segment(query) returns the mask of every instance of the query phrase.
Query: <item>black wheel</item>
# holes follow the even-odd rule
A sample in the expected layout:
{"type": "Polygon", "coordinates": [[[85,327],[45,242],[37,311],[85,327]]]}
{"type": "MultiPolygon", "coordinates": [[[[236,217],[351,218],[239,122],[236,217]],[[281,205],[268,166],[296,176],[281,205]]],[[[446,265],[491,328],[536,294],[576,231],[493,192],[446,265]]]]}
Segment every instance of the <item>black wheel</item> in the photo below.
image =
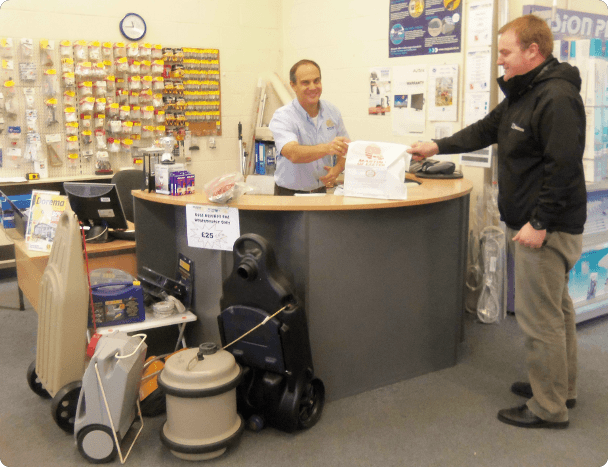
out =
{"type": "Polygon", "coordinates": [[[260,432],[264,427],[264,423],[265,425],[264,419],[259,415],[253,415],[248,419],[247,424],[248,429],[255,432],[260,432]]]}
{"type": "Polygon", "coordinates": [[[325,397],[324,384],[318,379],[314,379],[307,383],[302,392],[299,403],[298,422],[298,429],[306,429],[310,428],[316,424],[320,418],[323,409],[325,397]]]}
{"type": "Polygon", "coordinates": [[[66,385],[59,390],[53,399],[51,405],[52,415],[56,423],[60,428],[68,433],[74,433],[74,424],[78,401],[82,384],[82,381],[76,381],[66,385]]]}
{"type": "Polygon", "coordinates": [[[107,426],[99,424],[92,424],[85,427],[78,432],[77,437],[77,443],[78,449],[82,456],[91,463],[99,464],[113,461],[117,454],[117,449],[111,428],[107,426]]]}
{"type": "Polygon", "coordinates": [[[43,398],[50,398],[50,395],[43,386],[36,372],[36,361],[34,360],[30,365],[27,371],[27,381],[30,388],[34,393],[43,398]]]}

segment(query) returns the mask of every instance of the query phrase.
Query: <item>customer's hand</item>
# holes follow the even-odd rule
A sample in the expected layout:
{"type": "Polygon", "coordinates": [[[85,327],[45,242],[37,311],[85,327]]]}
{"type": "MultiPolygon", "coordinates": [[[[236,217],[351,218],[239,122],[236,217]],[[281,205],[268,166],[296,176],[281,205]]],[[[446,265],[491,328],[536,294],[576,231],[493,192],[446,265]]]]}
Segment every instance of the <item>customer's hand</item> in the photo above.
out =
{"type": "Polygon", "coordinates": [[[532,226],[528,221],[515,236],[512,240],[519,243],[523,246],[531,248],[539,248],[543,246],[543,243],[546,237],[546,230],[535,230],[532,226]]]}
{"type": "Polygon", "coordinates": [[[410,154],[412,154],[412,159],[415,161],[419,161],[425,158],[433,156],[439,153],[438,145],[434,142],[416,142],[406,151],[410,154]]]}

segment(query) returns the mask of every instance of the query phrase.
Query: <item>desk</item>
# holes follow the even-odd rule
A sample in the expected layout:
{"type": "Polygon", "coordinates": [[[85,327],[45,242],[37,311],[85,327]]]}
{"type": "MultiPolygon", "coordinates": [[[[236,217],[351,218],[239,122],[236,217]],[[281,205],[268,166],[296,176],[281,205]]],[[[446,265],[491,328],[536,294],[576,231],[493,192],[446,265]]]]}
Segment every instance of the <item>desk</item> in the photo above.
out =
{"type": "MultiPolygon", "coordinates": [[[[49,254],[47,253],[28,250],[25,240],[15,232],[11,237],[14,241],[16,265],[20,298],[20,308],[23,309],[22,295],[24,295],[36,311],[38,306],[40,280],[48,262],[49,254]]],[[[111,242],[99,244],[87,244],[87,249],[90,271],[101,268],[113,268],[120,269],[136,277],[137,273],[136,250],[134,241],[116,240],[111,242]]]]}
{"type": "MultiPolygon", "coordinates": [[[[419,179],[422,185],[408,184],[408,199],[397,201],[336,196],[292,197],[244,195],[226,206],[238,208],[241,234],[258,233],[273,245],[279,267],[292,275],[296,292],[306,310],[315,373],[325,384],[327,400],[333,400],[455,365],[462,332],[470,192],[473,184],[466,179],[450,180],[419,179]]],[[[138,267],[147,266],[161,274],[173,277],[180,252],[194,261],[195,276],[193,310],[199,319],[188,330],[191,342],[220,342],[217,322],[223,280],[232,272],[233,253],[189,247],[187,243],[186,204],[212,205],[203,193],[181,196],[170,196],[134,190],[138,267]]]]}

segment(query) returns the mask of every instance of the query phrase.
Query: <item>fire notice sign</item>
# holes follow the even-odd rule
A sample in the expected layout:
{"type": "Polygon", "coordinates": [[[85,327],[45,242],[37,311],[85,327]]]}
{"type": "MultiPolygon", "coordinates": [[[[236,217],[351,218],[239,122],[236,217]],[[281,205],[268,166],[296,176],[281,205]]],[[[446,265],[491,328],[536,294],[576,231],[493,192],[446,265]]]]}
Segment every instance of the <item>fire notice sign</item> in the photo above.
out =
{"type": "Polygon", "coordinates": [[[390,0],[389,33],[389,58],[432,54],[451,53],[460,53],[461,47],[462,0],[390,0]]]}

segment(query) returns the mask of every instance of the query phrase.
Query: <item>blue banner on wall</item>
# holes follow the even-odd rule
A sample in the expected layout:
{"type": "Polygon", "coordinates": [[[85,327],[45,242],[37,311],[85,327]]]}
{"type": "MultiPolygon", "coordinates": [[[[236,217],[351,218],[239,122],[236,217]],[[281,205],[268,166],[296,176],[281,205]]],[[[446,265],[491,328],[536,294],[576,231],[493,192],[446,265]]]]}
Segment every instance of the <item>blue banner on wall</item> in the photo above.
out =
{"type": "Polygon", "coordinates": [[[461,49],[462,0],[391,0],[389,18],[389,58],[432,54],[451,53],[459,53],[461,49]]]}
{"type": "Polygon", "coordinates": [[[571,10],[556,9],[555,17],[552,22],[552,8],[543,6],[533,5],[523,5],[523,14],[534,14],[546,20],[551,28],[555,40],[559,40],[567,37],[590,38],[608,39],[608,16],[582,12],[571,10]]]}

